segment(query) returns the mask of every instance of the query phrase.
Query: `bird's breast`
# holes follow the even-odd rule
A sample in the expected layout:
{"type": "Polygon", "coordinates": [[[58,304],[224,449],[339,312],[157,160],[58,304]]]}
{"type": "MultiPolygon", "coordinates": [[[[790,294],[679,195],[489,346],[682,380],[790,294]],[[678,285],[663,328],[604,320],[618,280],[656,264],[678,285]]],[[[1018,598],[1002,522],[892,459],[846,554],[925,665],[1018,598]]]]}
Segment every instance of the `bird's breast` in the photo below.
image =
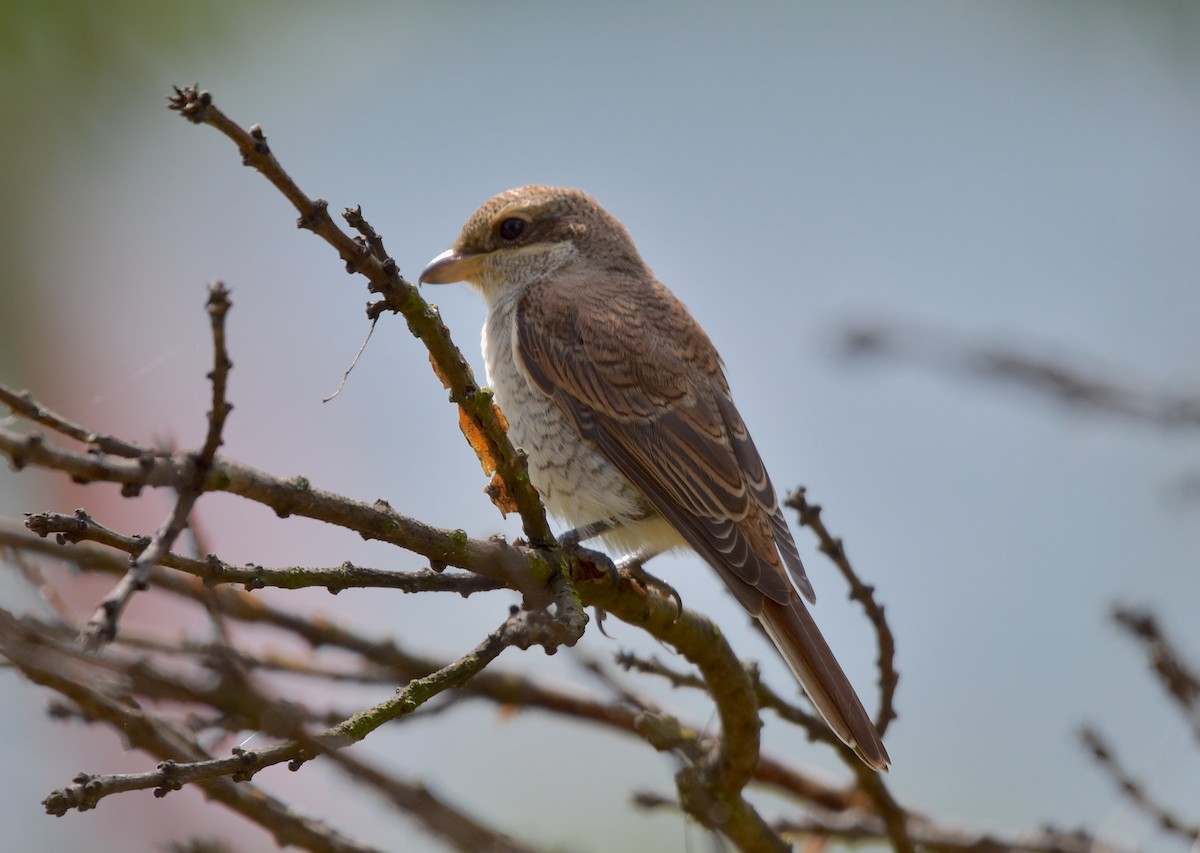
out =
{"type": "Polygon", "coordinates": [[[482,334],[482,348],[493,398],[508,420],[510,440],[526,452],[531,480],[550,513],[575,527],[601,520],[614,519],[624,522],[625,529],[606,540],[623,551],[630,552],[652,544],[666,550],[683,542],[660,518],[647,518],[650,507],[635,486],[599,452],[585,444],[574,425],[553,400],[534,386],[517,358],[515,348],[516,299],[492,303],[482,334]]]}

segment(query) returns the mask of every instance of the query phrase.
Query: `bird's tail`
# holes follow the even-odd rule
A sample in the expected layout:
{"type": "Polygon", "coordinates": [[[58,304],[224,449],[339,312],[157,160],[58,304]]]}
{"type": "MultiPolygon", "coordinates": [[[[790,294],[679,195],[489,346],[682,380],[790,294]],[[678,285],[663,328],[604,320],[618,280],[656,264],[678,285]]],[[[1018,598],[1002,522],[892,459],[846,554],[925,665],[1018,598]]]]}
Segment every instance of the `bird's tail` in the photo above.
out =
{"type": "Polygon", "coordinates": [[[768,599],[759,618],[767,633],[790,667],[821,715],[840,739],[853,749],[866,764],[875,769],[885,771],[890,763],[890,759],[875,727],[808,610],[793,592],[790,605],[783,605],[768,599]]]}

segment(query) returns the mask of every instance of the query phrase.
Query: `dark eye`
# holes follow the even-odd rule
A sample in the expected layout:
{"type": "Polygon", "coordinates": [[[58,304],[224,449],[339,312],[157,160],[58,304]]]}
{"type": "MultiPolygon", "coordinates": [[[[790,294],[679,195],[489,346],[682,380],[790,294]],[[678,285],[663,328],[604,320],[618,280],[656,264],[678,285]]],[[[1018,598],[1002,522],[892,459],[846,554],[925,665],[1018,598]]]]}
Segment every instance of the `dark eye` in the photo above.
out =
{"type": "Polygon", "coordinates": [[[503,220],[499,225],[497,231],[500,238],[508,243],[517,240],[524,232],[528,224],[525,220],[514,217],[503,220]]]}

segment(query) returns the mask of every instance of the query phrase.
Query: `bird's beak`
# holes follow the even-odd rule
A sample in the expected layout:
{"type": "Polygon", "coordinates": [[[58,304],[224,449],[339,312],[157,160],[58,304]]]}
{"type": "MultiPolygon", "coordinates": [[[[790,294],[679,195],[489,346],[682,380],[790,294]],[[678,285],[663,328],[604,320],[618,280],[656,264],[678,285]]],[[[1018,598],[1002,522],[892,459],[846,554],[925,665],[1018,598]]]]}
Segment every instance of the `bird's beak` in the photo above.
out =
{"type": "Polygon", "coordinates": [[[476,279],[479,275],[485,254],[465,253],[452,248],[440,254],[431,261],[420,274],[419,284],[445,284],[476,279]]]}

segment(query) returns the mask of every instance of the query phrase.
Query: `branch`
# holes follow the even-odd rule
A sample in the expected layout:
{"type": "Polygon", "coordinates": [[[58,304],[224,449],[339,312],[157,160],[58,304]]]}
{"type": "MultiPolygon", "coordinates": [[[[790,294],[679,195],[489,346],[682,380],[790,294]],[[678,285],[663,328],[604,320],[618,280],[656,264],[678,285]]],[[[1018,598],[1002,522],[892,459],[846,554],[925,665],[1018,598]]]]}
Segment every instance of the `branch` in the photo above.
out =
{"type": "MultiPolygon", "coordinates": [[[[108,679],[88,677],[89,658],[74,658],[49,639],[0,608],[0,652],[17,666],[26,677],[69,698],[90,718],[106,722],[122,735],[132,746],[164,759],[188,762],[210,758],[185,733],[129,701],[121,694],[120,685],[108,679]]],[[[361,844],[332,830],[323,823],[301,815],[281,801],[250,785],[240,786],[227,779],[212,779],[200,783],[205,794],[264,827],[280,846],[294,844],[308,849],[349,853],[376,853],[375,849],[361,844]]],[[[88,808],[95,778],[81,773],[70,791],[79,798],[76,802],[55,801],[55,808],[88,808]]]]}
{"type": "Polygon", "coordinates": [[[859,603],[875,630],[879,649],[878,663],[880,692],[880,704],[875,721],[880,737],[884,735],[891,721],[897,718],[894,703],[894,696],[899,680],[899,674],[895,666],[895,640],[885,616],[885,608],[875,600],[873,586],[862,582],[850,563],[842,540],[831,535],[823,522],[820,505],[808,503],[805,488],[801,487],[787,495],[784,504],[798,512],[800,524],[811,529],[817,535],[820,549],[837,567],[850,588],[850,599],[859,603]]]}
{"type": "Polygon", "coordinates": [[[529,625],[516,613],[472,651],[426,677],[412,680],[386,701],[360,712],[317,735],[284,742],[255,750],[235,749],[233,756],[185,762],[168,761],[150,773],[95,776],[51,793],[44,802],[48,813],[61,814],[70,809],[90,810],[105,796],[132,790],[154,789],[160,797],[187,784],[229,777],[238,782],[249,781],[260,769],[289,761],[294,769],[319,753],[343,748],[361,740],[387,722],[411,713],[423,704],[447,689],[461,685],[498,656],[506,647],[529,642],[529,625]]]}
{"type": "Polygon", "coordinates": [[[207,306],[210,317],[214,346],[214,367],[209,376],[213,391],[212,408],[208,415],[209,424],[204,444],[199,451],[188,456],[189,473],[178,489],[178,497],[170,516],[159,528],[140,556],[134,560],[125,576],[103,600],[92,617],[82,630],[80,638],[85,649],[94,650],[115,638],[120,616],[135,592],[146,589],[148,573],[169,551],[174,541],[186,526],[193,506],[202,493],[217,450],[222,441],[221,436],[227,416],[232,407],[226,400],[227,374],[232,365],[226,352],[224,326],[225,318],[231,305],[225,285],[218,283],[211,286],[207,306]]]}
{"type": "Polygon", "coordinates": [[[392,777],[345,752],[338,752],[332,756],[355,781],[365,781],[381,792],[395,805],[409,814],[431,834],[465,853],[538,853],[534,848],[486,826],[432,793],[423,785],[407,783],[392,777]]]}
{"type": "MultiPolygon", "coordinates": [[[[645,594],[637,583],[624,576],[615,584],[608,573],[581,562],[577,587],[585,605],[601,607],[672,645],[700,668],[716,701],[724,735],[710,754],[681,774],[681,786],[686,786],[703,822],[735,837],[767,837],[771,832],[738,793],[757,771],[758,721],[745,672],[718,629],[709,620],[688,610],[679,615],[672,600],[645,594]]],[[[315,623],[272,608],[228,587],[211,591],[220,596],[221,611],[234,618],[263,621],[294,632],[314,646],[336,645],[361,654],[381,667],[391,667],[397,677],[420,665],[412,659],[401,656],[393,644],[355,635],[330,623],[315,623]]],[[[541,698],[547,706],[584,710],[581,702],[533,687],[519,687],[511,677],[480,673],[466,689],[505,703],[541,698]]],[[[186,594],[199,594],[198,582],[156,571],[151,581],[186,594]]],[[[586,713],[631,732],[638,726],[626,713],[594,708],[586,713]]],[[[777,784],[798,777],[768,762],[766,778],[777,784]]],[[[544,644],[544,634],[531,633],[528,642],[544,644]]],[[[829,791],[825,800],[836,802],[839,796],[829,791]]]]}
{"type": "MultiPolygon", "coordinates": [[[[547,562],[560,552],[551,552],[539,560],[530,559],[530,552],[499,541],[470,539],[464,532],[439,529],[398,513],[383,501],[367,504],[313,487],[306,478],[280,479],[218,455],[212,460],[204,490],[229,492],[272,508],[278,516],[300,515],[349,529],[363,537],[393,544],[426,557],[436,566],[451,565],[469,569],[531,596],[543,595],[558,565],[547,562]]],[[[186,488],[194,471],[189,454],[162,456],[144,455],[135,460],[101,454],[79,453],[50,446],[40,434],[25,435],[0,426],[0,455],[7,456],[15,469],[31,466],[61,471],[80,483],[104,481],[120,483],[138,489],[146,487],[186,488]]]]}
{"type": "Polygon", "coordinates": [[[19,392],[0,386],[0,402],[8,405],[14,415],[48,427],[53,430],[83,443],[98,452],[133,458],[151,454],[150,450],[133,443],[111,436],[93,433],[40,405],[27,390],[19,392]]]}
{"type": "Polygon", "coordinates": [[[715,703],[723,734],[701,760],[682,769],[675,777],[684,809],[706,827],[720,831],[745,851],[787,848],[740,793],[753,776],[758,760],[760,719],[754,702],[751,681],[719,629],[709,619],[686,608],[680,611],[673,600],[656,594],[628,595],[625,590],[636,587],[636,582],[623,574],[618,583],[609,582],[607,576],[599,575],[594,582],[575,578],[584,603],[605,610],[628,624],[639,626],[680,653],[700,670],[715,703]]]}
{"type": "MultiPolygon", "coordinates": [[[[210,97],[194,88],[177,90],[171,106],[193,122],[214,125],[237,144],[245,161],[266,176],[300,212],[300,226],[313,231],[335,247],[350,271],[361,272],[384,299],[370,309],[377,316],[384,307],[404,313],[411,330],[427,344],[435,370],[459,406],[465,433],[487,467],[498,471],[493,495],[502,508],[519,508],[531,549],[471,540],[460,531],[440,531],[400,515],[382,502],[370,507],[314,489],[302,478],[284,482],[217,456],[218,429],[201,476],[196,477],[197,460],[182,454],[128,457],[116,453],[83,455],[51,447],[41,438],[0,430],[0,449],[18,466],[32,464],[64,470],[80,481],[107,480],[123,483],[129,495],[146,486],[171,486],[181,493],[174,534],[167,523],[136,558],[148,571],[127,576],[143,586],[154,563],[185,559],[170,553],[170,542],[187,521],[186,490],[224,490],[273,507],[279,515],[299,514],[352,528],[364,536],[394,543],[427,557],[435,566],[458,565],[522,590],[531,608],[521,614],[513,645],[541,645],[550,651],[577,638],[586,623],[583,606],[597,606],[671,644],[698,667],[716,703],[722,736],[698,742],[670,719],[643,712],[634,719],[635,730],[660,747],[676,752],[685,764],[676,777],[682,804],[704,825],[721,831],[744,849],[784,849],[783,843],[741,795],[758,768],[759,722],[751,680],[717,629],[706,619],[647,592],[626,578],[614,579],[612,567],[583,552],[565,552],[556,548],[537,494],[529,483],[523,459],[507,439],[502,416],[478,386],[436,313],[399,274],[382,241],[357,210],[348,211],[347,220],[360,236],[352,237],[332,223],[325,202],[307,197],[287,175],[270,151],[260,127],[243,130],[217,110],[210,97]]],[[[212,615],[219,622],[239,598],[224,588],[211,590],[212,615]]],[[[115,535],[77,518],[83,535],[118,543],[115,535]]],[[[328,635],[294,618],[287,626],[300,633],[328,635]]],[[[210,575],[228,570],[216,561],[207,561],[210,575]]],[[[143,544],[132,540],[118,542],[131,553],[143,544]]],[[[48,515],[36,520],[45,532],[52,530],[48,515]]],[[[118,605],[129,596],[112,596],[118,605]]]]}
{"type": "MultiPolygon", "coordinates": [[[[252,624],[267,625],[293,633],[314,648],[333,646],[361,656],[373,669],[352,671],[340,666],[336,672],[323,673],[268,657],[245,661],[247,667],[281,668],[302,674],[387,683],[428,674],[445,664],[401,651],[392,641],[361,635],[325,620],[308,620],[290,611],[279,609],[250,595],[231,588],[215,590],[221,610],[228,617],[252,624]]],[[[461,688],[463,698],[486,699],[501,707],[537,708],[626,734],[637,735],[637,709],[621,703],[602,702],[545,685],[514,672],[497,672],[493,668],[481,672],[461,688]]],[[[849,808],[862,800],[850,789],[837,788],[813,778],[775,758],[763,754],[754,772],[753,781],[834,812],[849,808]]],[[[0,521],[0,545],[71,562],[81,570],[120,575],[124,568],[117,556],[90,546],[61,546],[34,538],[24,531],[8,529],[0,521]]],[[[203,590],[195,581],[166,572],[154,572],[150,585],[198,603],[203,590]]],[[[692,724],[688,738],[700,739],[703,727],[692,724]]],[[[702,687],[701,679],[691,676],[695,686],[702,687]]],[[[204,655],[204,647],[196,647],[193,652],[204,655]]]]}
{"type": "MultiPolygon", "coordinates": [[[[252,564],[239,567],[225,562],[211,554],[204,560],[186,557],[171,552],[163,555],[157,564],[191,574],[209,585],[236,583],[248,590],[267,588],[296,589],[323,587],[335,594],[345,589],[356,588],[396,589],[406,593],[431,592],[454,592],[466,598],[477,592],[508,588],[498,580],[471,573],[436,571],[405,572],[357,566],[347,562],[335,568],[305,567],[269,568],[252,564]]],[[[84,510],[78,509],[71,516],[55,513],[28,514],[24,525],[41,538],[55,533],[59,545],[91,541],[139,557],[151,541],[145,537],[125,536],[97,522],[84,510]]]]}
{"type": "Polygon", "coordinates": [[[926,330],[915,330],[883,325],[862,325],[846,330],[843,341],[844,352],[851,357],[889,358],[986,379],[998,379],[1046,396],[1066,405],[1170,429],[1200,429],[1200,396],[1181,392],[1147,392],[1144,383],[1118,383],[1107,377],[1047,356],[1034,356],[1000,345],[984,346],[957,341],[950,336],[926,330]]]}
{"type": "Polygon", "coordinates": [[[1162,630],[1153,614],[1149,612],[1119,606],[1114,608],[1111,615],[1114,621],[1140,642],[1154,672],[1173,703],[1178,706],[1190,723],[1196,739],[1200,743],[1200,677],[1194,672],[1162,630]]]}
{"type": "Polygon", "coordinates": [[[1100,767],[1116,784],[1132,805],[1155,821],[1161,829],[1192,844],[1200,836],[1200,824],[1188,824],[1167,808],[1157,803],[1143,785],[1123,767],[1108,743],[1096,729],[1084,726],[1079,733],[1080,740],[1100,767]]]}
{"type": "MultiPolygon", "coordinates": [[[[240,150],[244,164],[257,170],[283,194],[301,214],[297,225],[318,235],[336,250],[350,272],[357,272],[368,278],[370,291],[381,294],[387,309],[403,314],[411,332],[428,347],[435,373],[451,393],[451,398],[459,407],[465,422],[470,425],[469,440],[477,436],[482,440],[485,459],[494,461],[495,468],[521,515],[527,540],[535,546],[552,547],[556,541],[550,530],[539,496],[529,481],[526,463],[507,438],[506,425],[492,401],[491,393],[480,388],[465,358],[453,343],[437,309],[421,299],[415,287],[400,275],[396,263],[383,252],[382,242],[372,230],[364,231],[362,225],[352,225],[367,235],[359,243],[335,224],[328,212],[328,201],[308,197],[284,170],[267,145],[266,136],[258,124],[245,131],[214,105],[210,94],[194,86],[175,89],[168,106],[193,123],[211,125],[232,140],[240,150]]],[[[349,209],[347,218],[352,224],[363,222],[360,208],[349,209]]]]}
{"type": "MultiPolygon", "coordinates": [[[[911,821],[908,827],[913,843],[929,853],[1118,853],[1118,849],[1082,831],[1068,833],[1049,828],[1034,833],[1020,834],[1007,837],[937,826],[925,821],[911,821]]],[[[886,842],[888,838],[882,821],[874,815],[849,812],[838,815],[810,812],[803,821],[780,821],[775,827],[785,835],[799,838],[838,839],[848,843],[886,842]]]]}

